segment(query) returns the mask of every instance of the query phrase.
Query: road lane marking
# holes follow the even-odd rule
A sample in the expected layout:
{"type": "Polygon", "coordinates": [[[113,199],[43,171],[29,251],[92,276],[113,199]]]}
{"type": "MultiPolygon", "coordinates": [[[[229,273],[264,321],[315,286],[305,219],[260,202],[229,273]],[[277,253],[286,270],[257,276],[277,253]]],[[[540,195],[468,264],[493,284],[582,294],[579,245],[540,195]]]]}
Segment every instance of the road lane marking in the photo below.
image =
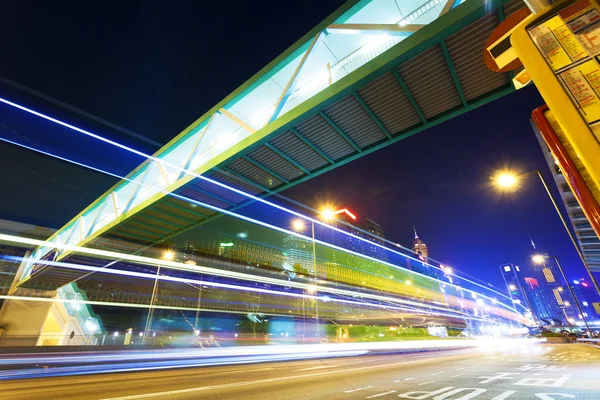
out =
{"type": "Polygon", "coordinates": [[[358,388],[350,390],[343,391],[343,393],[351,393],[364,390],[367,389],[375,387],[373,386],[368,386],[366,387],[358,388]]]}
{"type": "Polygon", "coordinates": [[[446,356],[431,358],[424,357],[418,360],[406,361],[369,366],[330,371],[316,372],[308,374],[294,375],[274,378],[237,382],[225,384],[205,386],[174,390],[117,397],[107,398],[101,400],[129,400],[173,395],[199,392],[217,389],[229,388],[239,386],[246,386],[267,383],[290,380],[311,377],[343,373],[381,368],[387,368],[402,365],[407,365],[419,363],[433,362],[442,359],[448,359],[463,358],[471,354],[462,354],[464,355],[446,356]]]}
{"type": "Polygon", "coordinates": [[[366,399],[369,399],[383,396],[389,394],[397,392],[395,391],[397,390],[394,390],[390,391],[382,393],[369,396],[366,397],[366,399]]]}
{"type": "Polygon", "coordinates": [[[331,365],[329,366],[320,366],[312,367],[296,370],[292,371],[294,372],[307,371],[319,369],[331,368],[338,367],[338,365],[331,365]]]}
{"type": "Polygon", "coordinates": [[[443,370],[442,372],[438,372],[430,374],[428,375],[433,376],[434,376],[438,375],[443,374],[443,370]]]}
{"type": "Polygon", "coordinates": [[[437,382],[437,380],[431,380],[433,381],[429,381],[418,384],[418,386],[426,385],[432,383],[437,382]]]}
{"type": "Polygon", "coordinates": [[[407,381],[415,379],[412,377],[410,377],[403,380],[407,381]]]}
{"type": "Polygon", "coordinates": [[[508,390],[498,395],[491,399],[492,400],[504,400],[509,397],[517,391],[514,390],[508,390]]]}
{"type": "Polygon", "coordinates": [[[454,378],[459,377],[459,376],[463,376],[465,374],[460,373],[462,374],[457,374],[450,377],[454,378]]]}

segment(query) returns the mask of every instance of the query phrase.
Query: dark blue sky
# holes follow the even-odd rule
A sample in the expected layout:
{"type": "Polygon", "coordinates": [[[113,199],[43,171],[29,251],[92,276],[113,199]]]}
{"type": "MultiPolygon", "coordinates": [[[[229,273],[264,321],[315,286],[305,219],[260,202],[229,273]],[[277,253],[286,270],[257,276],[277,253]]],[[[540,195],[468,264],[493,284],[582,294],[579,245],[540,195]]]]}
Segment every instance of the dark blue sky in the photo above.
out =
{"type": "MultiPolygon", "coordinates": [[[[228,94],[342,4],[343,0],[306,0],[296,4],[277,1],[236,2],[235,7],[216,2],[191,2],[166,6],[164,2],[105,2],[95,6],[79,2],[63,2],[51,5],[32,1],[9,2],[2,13],[9,16],[0,27],[0,36],[12,39],[3,41],[0,75],[18,82],[158,141],[164,143],[228,94]]],[[[529,234],[542,249],[559,256],[567,267],[575,270],[573,278],[583,275],[582,267],[540,183],[533,176],[516,194],[500,195],[488,187],[490,177],[497,168],[513,166],[523,171],[541,169],[551,179],[529,122],[530,112],[543,102],[534,88],[528,88],[450,121],[289,190],[285,194],[314,206],[316,197],[333,197],[359,214],[380,222],[390,239],[408,246],[412,243],[412,226],[416,225],[421,237],[430,247],[430,256],[500,287],[499,264],[510,262],[527,265],[531,249],[529,234]]],[[[45,220],[61,224],[108,187],[109,179],[103,187],[83,189],[81,200],[71,200],[73,211],[63,205],[59,214],[43,216],[45,220]]],[[[154,150],[151,145],[123,139],[147,151],[154,150]]]]}

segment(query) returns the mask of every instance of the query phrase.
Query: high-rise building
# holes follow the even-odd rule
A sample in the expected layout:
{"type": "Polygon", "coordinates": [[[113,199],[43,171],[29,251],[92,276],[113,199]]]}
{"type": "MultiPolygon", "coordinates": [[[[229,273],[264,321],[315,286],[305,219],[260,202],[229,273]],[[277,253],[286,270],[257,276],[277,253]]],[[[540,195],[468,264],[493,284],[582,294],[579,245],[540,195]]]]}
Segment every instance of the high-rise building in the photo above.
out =
{"type": "Polygon", "coordinates": [[[571,281],[571,287],[576,297],[575,301],[577,301],[583,312],[583,316],[577,315],[580,320],[584,317],[587,319],[588,323],[593,323],[595,324],[600,323],[600,315],[595,310],[593,306],[594,302],[598,301],[598,294],[596,293],[592,283],[586,277],[571,281]]]}
{"type": "Polygon", "coordinates": [[[533,308],[522,286],[520,276],[520,267],[513,264],[500,265],[501,272],[510,297],[514,304],[518,304],[531,310],[534,318],[538,320],[542,318],[537,310],[533,308]]]}
{"type": "Polygon", "coordinates": [[[428,248],[426,244],[420,239],[418,235],[415,226],[414,228],[414,239],[412,249],[415,253],[417,253],[423,261],[427,261],[426,260],[428,256],[428,248]]]}
{"type": "Polygon", "coordinates": [[[543,264],[534,266],[534,271],[537,273],[540,290],[544,292],[546,303],[552,318],[557,324],[568,325],[576,315],[576,310],[574,302],[570,297],[566,289],[561,281],[560,276],[554,270],[554,266],[543,264]]]}
{"type": "Polygon", "coordinates": [[[551,309],[549,308],[547,299],[545,293],[541,288],[537,279],[532,277],[524,277],[524,284],[523,288],[529,302],[535,320],[544,325],[551,325],[555,323],[551,309]]]}
{"type": "Polygon", "coordinates": [[[283,253],[285,266],[295,272],[299,273],[314,274],[314,263],[312,246],[312,242],[311,240],[293,235],[287,235],[284,239],[284,249],[283,253]]]}

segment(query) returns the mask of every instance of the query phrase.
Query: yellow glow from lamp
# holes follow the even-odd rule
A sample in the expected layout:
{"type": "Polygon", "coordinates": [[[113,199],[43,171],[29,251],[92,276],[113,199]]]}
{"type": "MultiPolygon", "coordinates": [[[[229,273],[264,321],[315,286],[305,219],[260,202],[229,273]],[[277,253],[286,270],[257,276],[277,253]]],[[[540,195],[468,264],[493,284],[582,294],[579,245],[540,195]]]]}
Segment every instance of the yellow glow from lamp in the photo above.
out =
{"type": "Polygon", "coordinates": [[[536,254],[532,256],[532,262],[536,264],[543,264],[545,261],[546,257],[544,255],[538,254],[536,254]]]}
{"type": "Polygon", "coordinates": [[[163,252],[162,258],[166,260],[170,261],[174,260],[175,256],[175,254],[174,252],[170,250],[167,250],[163,252]]]}
{"type": "Polygon", "coordinates": [[[301,232],[305,230],[306,226],[306,224],[304,220],[300,219],[294,219],[292,222],[292,229],[297,232],[301,232]]]}
{"type": "Polygon", "coordinates": [[[517,176],[512,173],[506,172],[498,174],[495,178],[495,182],[498,187],[506,189],[513,188],[516,186],[517,182],[517,176]]]}

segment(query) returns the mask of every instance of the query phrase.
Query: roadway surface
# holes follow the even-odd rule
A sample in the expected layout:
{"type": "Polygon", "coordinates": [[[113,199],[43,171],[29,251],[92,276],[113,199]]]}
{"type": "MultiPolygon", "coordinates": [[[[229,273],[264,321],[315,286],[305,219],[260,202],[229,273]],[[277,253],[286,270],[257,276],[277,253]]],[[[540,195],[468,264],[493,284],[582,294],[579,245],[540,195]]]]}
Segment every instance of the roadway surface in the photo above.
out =
{"type": "Polygon", "coordinates": [[[0,399],[25,399],[273,399],[421,399],[446,400],[490,399],[494,400],[537,399],[600,399],[600,348],[579,344],[529,344],[522,346],[511,346],[438,351],[425,353],[378,355],[210,367],[42,378],[34,378],[0,381],[0,399]]]}

